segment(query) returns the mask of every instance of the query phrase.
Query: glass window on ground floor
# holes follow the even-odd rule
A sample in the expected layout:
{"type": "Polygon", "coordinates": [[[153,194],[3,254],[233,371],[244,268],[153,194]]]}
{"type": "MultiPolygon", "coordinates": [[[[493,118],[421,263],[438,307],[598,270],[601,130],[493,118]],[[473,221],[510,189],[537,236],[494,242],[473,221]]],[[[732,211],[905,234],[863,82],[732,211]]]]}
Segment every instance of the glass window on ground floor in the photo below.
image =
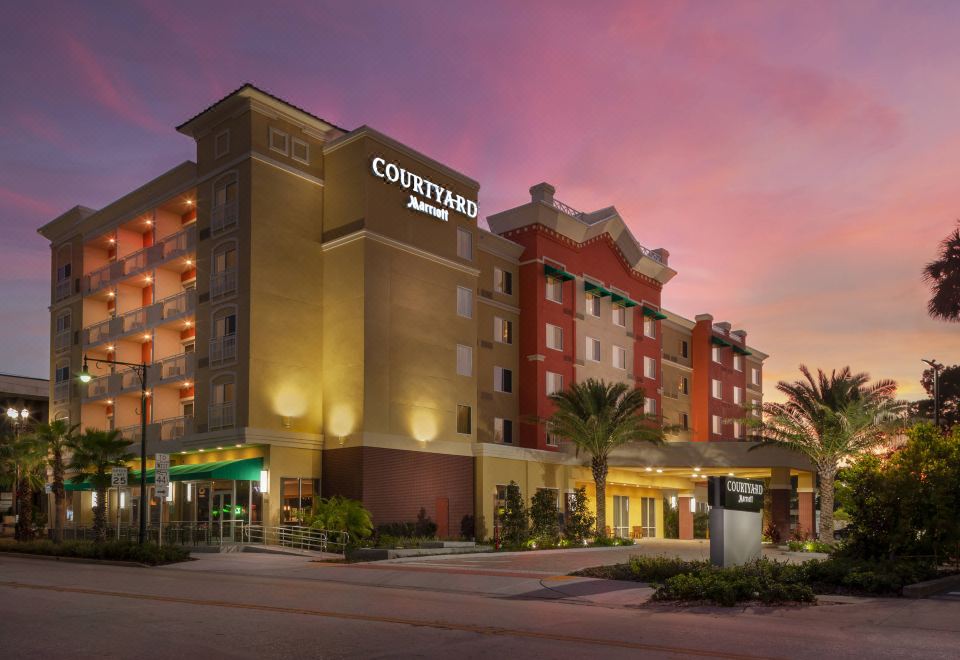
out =
{"type": "Polygon", "coordinates": [[[319,480],[310,478],[281,478],[281,523],[291,523],[303,520],[304,515],[312,510],[315,498],[319,498],[319,480]]]}
{"type": "Polygon", "coordinates": [[[656,538],[656,498],[648,497],[641,497],[641,518],[642,536],[645,538],[656,538]]]}
{"type": "Polygon", "coordinates": [[[629,515],[629,497],[615,495],[613,498],[613,535],[623,538],[629,538],[629,524],[630,520],[629,515]]]}

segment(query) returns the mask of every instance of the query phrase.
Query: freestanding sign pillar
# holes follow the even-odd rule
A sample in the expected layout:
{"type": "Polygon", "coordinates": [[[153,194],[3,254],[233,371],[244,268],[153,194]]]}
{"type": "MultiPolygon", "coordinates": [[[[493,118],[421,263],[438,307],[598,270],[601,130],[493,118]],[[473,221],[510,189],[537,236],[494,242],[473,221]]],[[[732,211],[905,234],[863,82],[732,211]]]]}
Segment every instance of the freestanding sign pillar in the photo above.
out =
{"type": "Polygon", "coordinates": [[[708,477],[708,502],[711,507],[709,524],[711,564],[724,567],[744,564],[759,558],[761,549],[762,517],[764,494],[763,481],[731,477],[708,477]]]}

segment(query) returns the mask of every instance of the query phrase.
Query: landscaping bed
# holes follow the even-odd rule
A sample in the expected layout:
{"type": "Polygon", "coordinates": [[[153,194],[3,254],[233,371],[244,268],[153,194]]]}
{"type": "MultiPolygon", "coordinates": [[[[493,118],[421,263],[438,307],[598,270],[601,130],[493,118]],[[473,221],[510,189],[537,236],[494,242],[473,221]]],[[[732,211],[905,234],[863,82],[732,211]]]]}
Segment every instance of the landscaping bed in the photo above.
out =
{"type": "Polygon", "coordinates": [[[98,544],[90,541],[65,541],[58,544],[48,540],[42,540],[22,542],[3,540],[0,544],[0,552],[36,555],[38,556],[106,561],[118,561],[150,565],[153,566],[181,562],[190,560],[189,550],[178,546],[158,546],[154,544],[141,545],[120,541],[110,541],[98,544]]]}
{"type": "Polygon", "coordinates": [[[692,604],[716,604],[726,606],[754,602],[766,604],[812,603],[818,594],[839,594],[863,596],[900,596],[905,586],[937,577],[942,574],[929,562],[907,561],[856,560],[844,557],[811,560],[801,564],[782,563],[763,558],[744,566],[725,568],[714,567],[707,561],[690,561],[661,557],[631,557],[628,563],[577,570],[573,575],[598,578],[637,581],[651,584],[656,590],[651,600],[692,604]]]}

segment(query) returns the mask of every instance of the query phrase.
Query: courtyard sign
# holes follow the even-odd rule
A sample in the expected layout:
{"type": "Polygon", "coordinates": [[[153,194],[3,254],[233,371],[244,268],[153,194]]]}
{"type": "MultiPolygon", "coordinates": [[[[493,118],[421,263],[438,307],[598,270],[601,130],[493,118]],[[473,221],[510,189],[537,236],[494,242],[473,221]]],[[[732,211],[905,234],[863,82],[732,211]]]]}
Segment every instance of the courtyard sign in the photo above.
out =
{"type": "Polygon", "coordinates": [[[371,170],[373,175],[389,183],[396,184],[411,193],[405,208],[429,215],[448,222],[450,210],[471,219],[476,219],[478,215],[477,203],[451,191],[394,163],[387,162],[383,157],[374,157],[371,162],[371,170]]]}
{"type": "Polygon", "coordinates": [[[764,483],[760,480],[726,477],[708,477],[708,502],[711,507],[709,523],[711,564],[724,567],[745,564],[760,556],[762,514],[764,495],[764,483]]]}
{"type": "Polygon", "coordinates": [[[708,493],[708,502],[711,507],[721,507],[729,510],[750,511],[754,512],[761,511],[763,507],[764,491],[763,481],[729,477],[718,477],[710,480],[712,486],[708,493]]]}

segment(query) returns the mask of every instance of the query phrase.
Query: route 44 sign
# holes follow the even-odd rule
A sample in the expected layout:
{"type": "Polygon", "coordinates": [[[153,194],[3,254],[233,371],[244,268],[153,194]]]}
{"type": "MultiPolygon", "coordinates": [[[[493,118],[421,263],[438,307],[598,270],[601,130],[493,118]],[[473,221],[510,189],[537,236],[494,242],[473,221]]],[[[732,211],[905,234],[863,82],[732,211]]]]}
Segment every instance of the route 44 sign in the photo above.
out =
{"type": "Polygon", "coordinates": [[[111,474],[111,486],[124,486],[128,485],[128,471],[126,467],[113,467],[111,474]]]}

